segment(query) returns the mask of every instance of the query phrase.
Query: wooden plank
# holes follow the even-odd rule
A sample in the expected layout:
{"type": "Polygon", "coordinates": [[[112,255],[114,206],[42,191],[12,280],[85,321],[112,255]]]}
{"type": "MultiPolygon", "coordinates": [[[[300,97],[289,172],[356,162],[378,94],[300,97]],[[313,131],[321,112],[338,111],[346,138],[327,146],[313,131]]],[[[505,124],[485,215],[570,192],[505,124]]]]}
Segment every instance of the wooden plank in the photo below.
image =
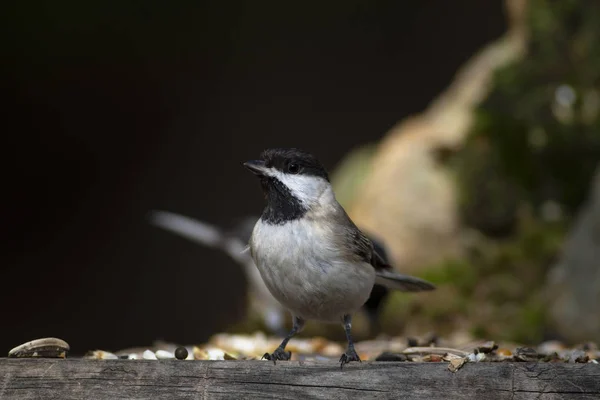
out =
{"type": "Polygon", "coordinates": [[[150,361],[143,360],[21,359],[0,359],[0,399],[92,399],[96,400],[133,399],[217,399],[236,398],[253,399],[266,398],[289,399],[305,398],[326,399],[483,399],[487,400],[504,399],[600,399],[600,364],[533,363],[468,363],[456,373],[448,371],[446,363],[374,362],[352,363],[341,370],[338,363],[296,362],[280,362],[276,365],[266,361],[184,361],[172,360],[150,361]]]}

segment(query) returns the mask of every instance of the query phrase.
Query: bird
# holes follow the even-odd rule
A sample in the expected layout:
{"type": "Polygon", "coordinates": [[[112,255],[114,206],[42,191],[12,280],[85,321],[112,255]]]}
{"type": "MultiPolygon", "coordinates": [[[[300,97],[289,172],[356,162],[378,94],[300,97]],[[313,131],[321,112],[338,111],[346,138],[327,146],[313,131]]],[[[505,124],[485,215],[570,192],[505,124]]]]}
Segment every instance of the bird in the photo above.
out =
{"type": "Polygon", "coordinates": [[[244,162],[243,166],[258,177],[266,203],[260,218],[255,224],[248,244],[251,256],[268,290],[292,315],[292,327],[279,346],[271,353],[264,353],[263,358],[276,362],[280,360],[290,360],[291,352],[285,350],[289,340],[303,330],[306,320],[313,320],[329,323],[341,322],[347,341],[347,348],[339,360],[341,368],[352,361],[361,361],[355,349],[351,331],[353,314],[363,306],[368,299],[376,283],[389,289],[413,292],[432,290],[436,287],[431,283],[419,278],[397,273],[374,248],[373,243],[354,223],[336,199],[327,171],[313,154],[297,148],[271,148],[263,151],[259,159],[244,162]]]}
{"type": "MultiPolygon", "coordinates": [[[[246,276],[249,286],[248,296],[251,313],[260,317],[263,324],[269,332],[283,336],[288,333],[285,329],[285,309],[271,294],[267,288],[249,252],[245,250],[249,241],[254,227],[260,216],[250,215],[241,218],[231,229],[225,229],[203,221],[170,211],[162,210],[151,210],[148,215],[148,219],[151,224],[176,234],[193,242],[224,252],[239,265],[246,276]]],[[[385,287],[376,284],[364,306],[369,321],[371,333],[375,333],[380,331],[379,319],[382,307],[390,291],[385,287]]],[[[387,263],[387,252],[381,240],[369,237],[378,253],[387,263]]]]}

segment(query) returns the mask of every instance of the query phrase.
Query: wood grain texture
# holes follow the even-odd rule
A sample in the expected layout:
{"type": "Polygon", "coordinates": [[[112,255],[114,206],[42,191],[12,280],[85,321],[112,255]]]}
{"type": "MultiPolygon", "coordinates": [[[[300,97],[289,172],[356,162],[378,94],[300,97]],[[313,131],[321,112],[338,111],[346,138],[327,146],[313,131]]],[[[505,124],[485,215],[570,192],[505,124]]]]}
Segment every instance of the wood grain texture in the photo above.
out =
{"type": "Polygon", "coordinates": [[[446,363],[372,362],[355,363],[346,366],[342,372],[337,363],[318,363],[280,362],[276,365],[265,361],[179,361],[175,360],[149,361],[58,359],[0,359],[0,399],[58,399],[62,400],[77,399],[225,399],[234,398],[255,399],[266,398],[289,399],[307,398],[322,399],[482,399],[486,400],[503,399],[600,399],[600,364],[529,363],[468,363],[456,373],[448,371],[446,363]]]}

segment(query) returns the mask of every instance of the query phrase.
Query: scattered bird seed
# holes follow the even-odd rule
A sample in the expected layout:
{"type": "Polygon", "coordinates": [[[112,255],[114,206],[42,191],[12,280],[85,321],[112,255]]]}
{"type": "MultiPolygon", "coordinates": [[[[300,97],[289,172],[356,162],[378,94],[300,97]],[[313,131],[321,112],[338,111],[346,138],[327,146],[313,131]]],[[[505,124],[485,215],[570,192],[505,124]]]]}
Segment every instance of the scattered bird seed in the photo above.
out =
{"type": "Polygon", "coordinates": [[[468,353],[464,351],[456,349],[443,347],[409,347],[402,352],[405,354],[424,354],[422,355],[430,354],[434,354],[445,355],[446,353],[450,353],[455,354],[461,356],[466,356],[468,353]]]}
{"type": "Polygon", "coordinates": [[[559,341],[555,340],[549,340],[551,341],[546,341],[537,346],[537,351],[542,354],[546,354],[559,353],[565,350],[565,348],[564,344],[559,341]]]}
{"type": "Polygon", "coordinates": [[[488,354],[498,349],[498,345],[493,342],[494,341],[489,341],[480,346],[476,349],[477,351],[486,354],[488,354]]]}
{"type": "Polygon", "coordinates": [[[163,350],[157,350],[155,353],[156,358],[159,359],[171,359],[175,358],[174,354],[171,352],[163,350]]]}
{"type": "Polygon", "coordinates": [[[464,366],[465,363],[469,361],[470,360],[466,357],[462,357],[464,358],[459,358],[450,360],[448,367],[449,370],[454,373],[464,366]]]}
{"type": "Polygon", "coordinates": [[[179,360],[185,360],[188,356],[188,351],[185,347],[181,346],[175,350],[175,357],[179,360]]]}
{"type": "Polygon", "coordinates": [[[464,358],[451,353],[448,353],[443,356],[443,360],[446,361],[459,360],[464,358]]]}
{"type": "Polygon", "coordinates": [[[66,358],[67,354],[70,349],[69,345],[63,340],[56,338],[43,338],[31,341],[18,346],[9,351],[8,357],[27,358],[31,357],[50,358],[66,358]]]}
{"type": "Polygon", "coordinates": [[[542,360],[543,362],[547,362],[560,361],[560,357],[559,357],[558,353],[554,352],[554,353],[543,356],[542,360]]]}
{"type": "Polygon", "coordinates": [[[523,347],[525,348],[518,348],[516,349],[515,360],[520,361],[536,361],[538,358],[538,354],[534,349],[527,347],[523,347]]]}
{"type": "Polygon", "coordinates": [[[150,360],[157,360],[155,353],[150,350],[145,350],[142,355],[143,359],[150,360]]]}
{"type": "Polygon", "coordinates": [[[88,352],[84,358],[94,359],[99,360],[115,360],[120,358],[120,357],[112,353],[106,351],[100,350],[96,350],[94,351],[88,352]]]}
{"type": "Polygon", "coordinates": [[[513,353],[509,350],[504,348],[497,350],[496,354],[503,357],[512,357],[513,353]]]}
{"type": "Polygon", "coordinates": [[[569,362],[582,363],[587,363],[589,360],[589,358],[584,351],[580,350],[576,350],[572,351],[569,357],[569,362]]]}
{"type": "MultiPolygon", "coordinates": [[[[356,350],[363,361],[387,361],[437,362],[444,361],[449,363],[448,368],[454,372],[467,362],[491,362],[506,361],[596,363],[600,360],[600,351],[595,343],[583,343],[575,347],[568,347],[560,342],[554,341],[545,342],[534,348],[519,348],[513,343],[502,342],[499,346],[492,341],[474,340],[467,336],[454,335],[450,340],[441,338],[409,339],[405,337],[384,337],[356,343],[356,350]],[[423,345],[406,348],[406,342],[410,344],[421,343],[423,345]],[[430,342],[442,343],[442,347],[424,344],[430,342]]],[[[137,347],[120,350],[114,354],[109,352],[98,350],[86,354],[85,358],[98,359],[140,359],[153,360],[157,359],[218,360],[260,360],[263,354],[278,346],[281,338],[267,336],[262,332],[249,335],[240,334],[234,335],[222,333],[213,336],[209,342],[198,346],[181,346],[166,342],[156,342],[150,347],[137,347]]],[[[320,337],[291,339],[288,348],[294,361],[326,361],[337,360],[344,350],[340,343],[320,337]]],[[[23,356],[22,345],[10,351],[10,357],[23,356]]]]}

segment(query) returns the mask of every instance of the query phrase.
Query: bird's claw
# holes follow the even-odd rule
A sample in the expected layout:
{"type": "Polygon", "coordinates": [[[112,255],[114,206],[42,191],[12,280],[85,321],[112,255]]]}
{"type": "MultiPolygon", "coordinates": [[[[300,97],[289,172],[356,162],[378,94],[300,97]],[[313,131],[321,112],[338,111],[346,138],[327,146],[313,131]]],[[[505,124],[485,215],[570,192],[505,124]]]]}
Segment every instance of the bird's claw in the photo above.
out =
{"type": "Polygon", "coordinates": [[[357,361],[361,362],[360,358],[354,349],[355,348],[350,348],[341,356],[340,361],[340,366],[342,370],[345,363],[346,364],[352,361],[357,361]]]}
{"type": "Polygon", "coordinates": [[[286,361],[290,360],[291,356],[291,352],[287,352],[283,349],[281,348],[277,348],[273,353],[269,354],[270,353],[265,353],[261,359],[266,359],[272,361],[273,361],[275,365],[277,360],[282,360],[286,361]]]}

